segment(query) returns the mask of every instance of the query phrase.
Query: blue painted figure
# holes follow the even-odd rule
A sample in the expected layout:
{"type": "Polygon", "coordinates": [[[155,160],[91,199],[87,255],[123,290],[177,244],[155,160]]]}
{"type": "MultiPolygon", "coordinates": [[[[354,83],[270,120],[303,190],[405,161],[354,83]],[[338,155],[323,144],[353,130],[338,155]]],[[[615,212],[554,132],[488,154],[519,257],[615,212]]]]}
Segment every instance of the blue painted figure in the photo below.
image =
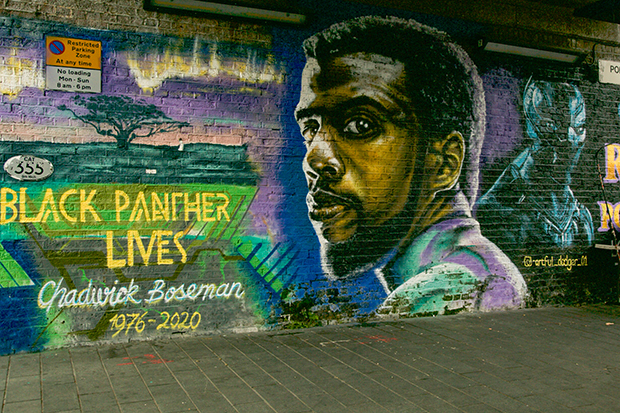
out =
{"type": "Polygon", "coordinates": [[[523,100],[523,108],[526,130],[529,141],[528,147],[511,162],[492,187],[478,202],[477,215],[485,235],[506,251],[520,246],[531,252],[531,248],[551,247],[566,248],[575,245],[591,245],[593,238],[593,222],[589,210],[575,198],[570,186],[571,173],[577,164],[586,139],[586,110],[583,97],[576,86],[564,83],[554,83],[530,80],[525,89],[523,100]]]}
{"type": "Polygon", "coordinates": [[[307,148],[303,166],[309,190],[307,197],[309,216],[321,244],[322,267],[327,277],[368,302],[374,293],[376,306],[367,311],[438,314],[467,310],[490,310],[523,306],[526,290],[525,282],[517,269],[498,247],[481,235],[478,222],[470,215],[478,186],[478,165],[485,124],[485,106],[481,79],[467,54],[443,33],[414,21],[395,18],[364,17],[338,24],[308,39],[304,44],[307,60],[303,73],[300,97],[296,117],[307,148]]]}

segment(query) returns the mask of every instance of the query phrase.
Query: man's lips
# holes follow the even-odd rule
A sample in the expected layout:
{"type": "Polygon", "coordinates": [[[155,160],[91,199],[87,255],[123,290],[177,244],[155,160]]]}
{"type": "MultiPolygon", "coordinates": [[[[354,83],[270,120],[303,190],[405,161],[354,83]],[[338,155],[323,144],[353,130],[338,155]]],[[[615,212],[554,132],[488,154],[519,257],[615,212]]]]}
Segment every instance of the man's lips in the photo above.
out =
{"type": "Polygon", "coordinates": [[[308,193],[307,198],[307,203],[309,210],[309,216],[312,220],[319,221],[327,221],[336,217],[340,214],[352,208],[354,203],[348,198],[331,192],[320,189],[313,192],[308,193]]]}

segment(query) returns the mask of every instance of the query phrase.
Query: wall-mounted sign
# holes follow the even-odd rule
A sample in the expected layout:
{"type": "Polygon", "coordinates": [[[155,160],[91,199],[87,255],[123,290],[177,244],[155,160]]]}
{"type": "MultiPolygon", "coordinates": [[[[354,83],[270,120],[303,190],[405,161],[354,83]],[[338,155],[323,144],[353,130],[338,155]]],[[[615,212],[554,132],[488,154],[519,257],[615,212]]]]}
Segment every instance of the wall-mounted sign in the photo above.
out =
{"type": "Polygon", "coordinates": [[[102,42],[89,40],[49,36],[46,39],[46,89],[76,92],[101,93],[101,54],[102,42]]]}
{"type": "Polygon", "coordinates": [[[599,80],[601,83],[605,83],[620,84],[620,62],[614,61],[603,60],[599,60],[599,80]]]}
{"type": "Polygon", "coordinates": [[[4,165],[4,170],[13,178],[20,181],[40,181],[45,179],[52,175],[54,171],[53,165],[49,160],[29,155],[18,155],[7,160],[4,165]]]}

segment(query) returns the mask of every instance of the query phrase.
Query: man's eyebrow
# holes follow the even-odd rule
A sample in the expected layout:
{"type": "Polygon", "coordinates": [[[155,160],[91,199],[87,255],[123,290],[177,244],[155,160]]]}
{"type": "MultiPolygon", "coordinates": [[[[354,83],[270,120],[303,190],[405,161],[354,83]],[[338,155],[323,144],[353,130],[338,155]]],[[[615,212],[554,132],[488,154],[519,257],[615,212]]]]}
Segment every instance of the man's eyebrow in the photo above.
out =
{"type": "Polygon", "coordinates": [[[301,109],[295,112],[295,117],[297,121],[317,115],[320,111],[316,109],[312,108],[304,108],[306,109],[301,109]]]}
{"type": "Polygon", "coordinates": [[[388,114],[393,117],[403,117],[405,114],[400,106],[396,104],[397,110],[391,110],[376,100],[368,96],[359,96],[345,101],[332,104],[328,106],[312,107],[301,109],[295,112],[296,121],[314,116],[324,116],[333,113],[337,113],[341,114],[355,107],[370,106],[381,112],[388,114]]]}

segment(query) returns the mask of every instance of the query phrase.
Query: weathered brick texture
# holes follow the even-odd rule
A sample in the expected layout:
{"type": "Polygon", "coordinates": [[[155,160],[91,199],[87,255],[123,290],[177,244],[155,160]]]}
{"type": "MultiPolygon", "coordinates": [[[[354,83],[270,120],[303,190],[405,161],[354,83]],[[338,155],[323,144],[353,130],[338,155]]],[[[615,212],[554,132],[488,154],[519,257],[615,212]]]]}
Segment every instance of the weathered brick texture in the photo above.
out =
{"type": "MultiPolygon", "coordinates": [[[[620,225],[620,87],[598,81],[596,60],[617,58],[616,35],[606,22],[576,22],[567,10],[538,5],[534,11],[521,2],[505,0],[493,16],[474,7],[457,20],[448,7],[439,21],[427,1],[407,5],[420,21],[446,32],[471,55],[471,65],[442,52],[449,40],[404,41],[394,32],[373,37],[369,50],[342,52],[351,45],[344,43],[324,61],[318,51],[321,74],[311,78],[301,44],[304,39],[340,20],[371,14],[408,16],[412,13],[337,1],[305,2],[317,12],[309,25],[297,27],[216,16],[185,16],[143,10],[143,1],[6,1],[0,7],[0,182],[0,354],[95,342],[274,328],[291,328],[380,318],[449,314],[461,311],[497,311],[510,308],[618,300],[617,257],[595,244],[611,244],[620,225]],[[596,50],[575,64],[488,53],[471,45],[484,36],[503,28],[533,43],[583,51],[596,50]],[[479,160],[468,161],[476,142],[465,130],[448,129],[433,117],[447,115],[453,122],[462,103],[448,104],[471,75],[475,66],[485,98],[469,108],[485,127],[479,160]],[[87,70],[50,81],[50,68],[83,69],[66,63],[74,51],[67,39],[101,43],[101,93],[78,93],[69,87],[96,74],[87,70]],[[418,55],[413,65],[405,54],[390,56],[391,43],[418,55]],[[465,189],[465,172],[478,176],[477,188],[465,189]],[[49,46],[50,37],[59,38],[65,51],[49,46]],[[451,94],[434,96],[449,81],[451,94]],[[449,73],[461,73],[463,63],[470,70],[456,80],[449,73]],[[542,19],[553,23],[541,29],[542,19]]],[[[462,91],[468,100],[472,85],[462,91]]]]}

